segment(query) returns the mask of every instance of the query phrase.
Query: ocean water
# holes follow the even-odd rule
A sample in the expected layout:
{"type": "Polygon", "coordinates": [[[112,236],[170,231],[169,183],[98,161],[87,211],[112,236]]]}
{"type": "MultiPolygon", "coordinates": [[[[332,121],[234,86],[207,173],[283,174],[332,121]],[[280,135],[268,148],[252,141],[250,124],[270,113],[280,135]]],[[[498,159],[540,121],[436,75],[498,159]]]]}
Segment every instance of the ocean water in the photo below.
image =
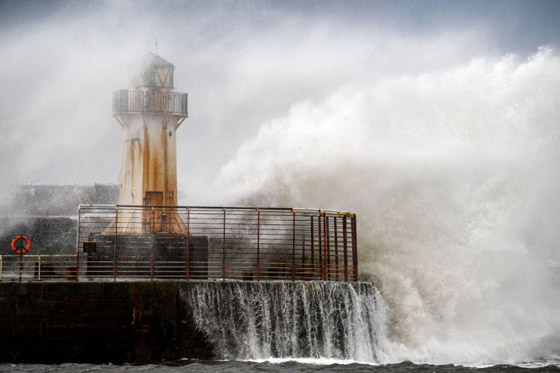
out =
{"type": "Polygon", "coordinates": [[[172,373],[181,372],[319,372],[452,372],[560,372],[560,366],[543,362],[535,362],[516,365],[466,366],[449,364],[445,365],[415,364],[411,362],[404,362],[396,364],[383,364],[379,365],[350,362],[335,362],[331,360],[320,360],[308,360],[290,361],[282,360],[258,361],[207,361],[183,360],[159,364],[137,365],[108,365],[74,364],[49,365],[33,364],[0,364],[0,372],[20,372],[31,373],[46,372],[79,373],[108,372],[118,373],[139,372],[172,373]]]}

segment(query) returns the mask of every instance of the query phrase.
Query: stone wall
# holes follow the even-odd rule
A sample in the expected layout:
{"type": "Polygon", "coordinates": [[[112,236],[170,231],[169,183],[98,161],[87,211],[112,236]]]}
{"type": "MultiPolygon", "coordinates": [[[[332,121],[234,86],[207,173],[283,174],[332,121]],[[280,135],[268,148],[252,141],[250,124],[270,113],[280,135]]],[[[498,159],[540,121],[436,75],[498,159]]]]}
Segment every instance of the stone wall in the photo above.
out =
{"type": "Polygon", "coordinates": [[[203,334],[195,329],[190,310],[179,296],[179,287],[186,289],[196,286],[196,282],[158,281],[154,282],[87,282],[0,283],[0,361],[18,363],[60,363],[65,362],[118,363],[133,362],[140,363],[187,358],[209,359],[214,356],[212,348],[203,334]]]}

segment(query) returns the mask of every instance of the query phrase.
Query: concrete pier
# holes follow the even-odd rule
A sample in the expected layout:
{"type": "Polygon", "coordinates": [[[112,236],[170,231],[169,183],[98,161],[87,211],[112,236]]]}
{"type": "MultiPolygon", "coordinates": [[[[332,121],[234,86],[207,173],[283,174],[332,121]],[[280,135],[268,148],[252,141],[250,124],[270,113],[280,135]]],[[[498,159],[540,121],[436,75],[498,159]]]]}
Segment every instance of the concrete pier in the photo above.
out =
{"type": "Polygon", "coordinates": [[[0,362],[27,363],[143,363],[175,360],[183,358],[202,359],[253,359],[271,357],[286,358],[320,357],[366,361],[377,361],[378,343],[385,339],[384,312],[379,312],[382,302],[374,284],[363,282],[310,281],[191,281],[160,280],[156,281],[21,282],[0,282],[0,362]]]}
{"type": "Polygon", "coordinates": [[[203,335],[195,329],[189,309],[179,298],[179,286],[188,291],[189,287],[196,286],[195,282],[158,281],[154,282],[88,282],[84,283],[68,282],[0,283],[0,361],[18,363],[60,363],[64,362],[117,363],[133,362],[138,363],[185,358],[196,358],[207,359],[213,357],[212,349],[203,335]]]}

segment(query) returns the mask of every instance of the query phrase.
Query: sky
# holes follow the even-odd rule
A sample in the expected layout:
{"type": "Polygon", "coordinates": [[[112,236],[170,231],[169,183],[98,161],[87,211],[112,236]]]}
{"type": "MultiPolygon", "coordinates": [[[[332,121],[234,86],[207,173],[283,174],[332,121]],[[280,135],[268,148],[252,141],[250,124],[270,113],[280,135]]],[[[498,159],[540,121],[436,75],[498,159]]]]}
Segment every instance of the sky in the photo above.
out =
{"type": "Polygon", "coordinates": [[[175,65],[175,90],[189,93],[189,117],[177,131],[179,203],[191,205],[253,205],[313,207],[357,212],[361,274],[378,286],[388,307],[390,345],[383,347],[386,360],[449,363],[560,361],[560,287],[560,168],[560,1],[416,1],[0,1],[0,199],[8,200],[13,187],[21,183],[68,184],[118,183],[123,132],[111,113],[112,92],[128,87],[126,66],[152,50],[175,65]]]}
{"type": "Polygon", "coordinates": [[[510,54],[526,57],[542,46],[556,47],[560,39],[560,4],[555,1],[349,1],[238,2],[116,1],[1,1],[0,6],[0,86],[1,180],[14,183],[83,184],[117,182],[122,139],[119,126],[111,116],[111,92],[127,86],[126,66],[157,47],[159,54],[176,65],[176,90],[189,93],[189,118],[179,131],[179,178],[185,202],[208,202],[208,185],[214,183],[222,167],[235,156],[243,143],[254,137],[264,124],[289,112],[292,106],[302,102],[319,102],[343,87],[357,87],[385,79],[432,72],[466,63],[474,58],[510,54]]]}

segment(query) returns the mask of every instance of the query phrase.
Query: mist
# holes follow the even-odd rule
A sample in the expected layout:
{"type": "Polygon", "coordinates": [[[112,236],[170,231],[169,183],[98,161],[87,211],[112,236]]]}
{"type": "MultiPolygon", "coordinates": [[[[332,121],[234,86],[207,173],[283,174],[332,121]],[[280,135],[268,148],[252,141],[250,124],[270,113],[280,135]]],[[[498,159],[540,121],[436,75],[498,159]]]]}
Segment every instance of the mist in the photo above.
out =
{"type": "Polygon", "coordinates": [[[4,6],[0,51],[0,158],[0,198],[8,199],[13,186],[21,183],[78,184],[117,183],[122,146],[121,129],[111,115],[111,92],[127,87],[126,66],[149,51],[156,52],[175,65],[175,90],[189,93],[189,117],[178,130],[178,176],[184,205],[213,205],[236,204],[315,207],[354,211],[358,214],[360,273],[378,286],[388,306],[390,341],[383,347],[388,361],[410,360],[435,363],[514,362],[560,358],[560,319],[556,314],[559,306],[560,180],[559,168],[560,56],[558,49],[558,6],[542,1],[532,10],[533,21],[527,20],[528,2],[471,3],[473,8],[434,2],[434,8],[423,9],[416,3],[357,2],[348,8],[332,1],[323,9],[314,2],[299,4],[250,3],[96,2],[82,6],[60,3],[47,7],[28,2],[21,10],[13,3],[4,6]],[[499,16],[506,6],[511,12],[499,16]]]}
{"type": "Polygon", "coordinates": [[[304,103],[293,106],[288,114],[267,123],[254,139],[244,144],[235,160],[222,169],[222,182],[227,185],[246,169],[252,170],[245,183],[235,192],[259,203],[286,205],[321,206],[358,211],[361,272],[371,274],[391,308],[393,338],[406,346],[405,351],[393,352],[402,359],[414,357],[423,361],[523,361],[543,357],[545,345],[558,353],[560,321],[555,311],[560,304],[557,281],[560,258],[558,252],[560,211],[558,202],[559,180],[557,162],[559,158],[558,99],[560,92],[560,58],[557,52],[543,48],[527,59],[510,56],[494,59],[474,59],[464,65],[436,73],[384,80],[365,89],[343,89],[317,104],[304,103]],[[419,347],[410,356],[409,346],[419,347]]]}

